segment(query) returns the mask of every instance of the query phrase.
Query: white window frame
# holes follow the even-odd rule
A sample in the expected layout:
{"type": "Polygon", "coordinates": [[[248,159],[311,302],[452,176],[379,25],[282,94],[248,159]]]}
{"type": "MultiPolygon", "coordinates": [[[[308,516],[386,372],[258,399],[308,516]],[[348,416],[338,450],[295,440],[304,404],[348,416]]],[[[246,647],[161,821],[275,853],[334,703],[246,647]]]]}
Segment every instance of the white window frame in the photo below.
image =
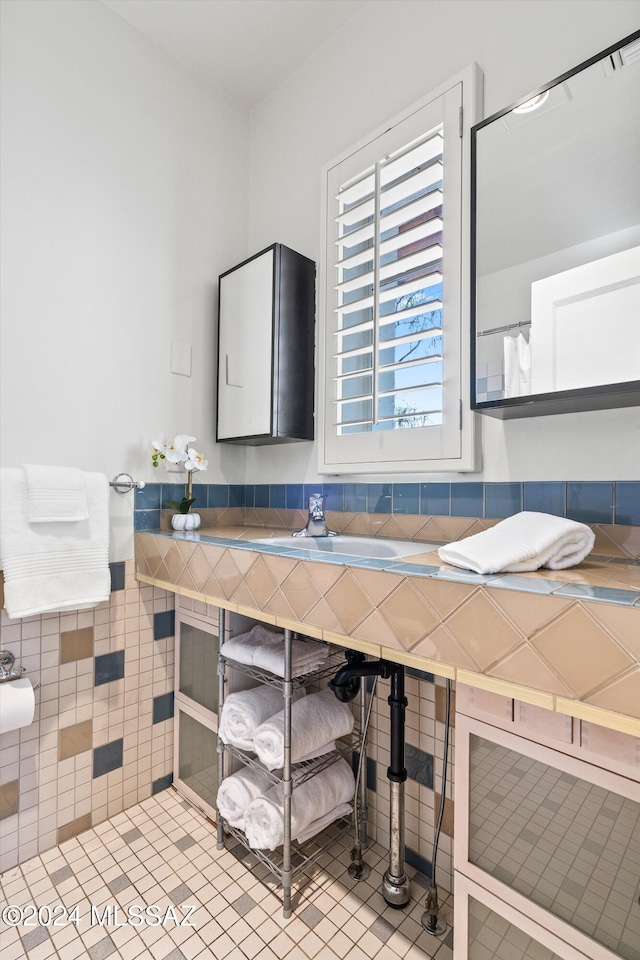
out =
{"type": "MultiPolygon", "coordinates": [[[[477,417],[470,410],[470,279],[470,128],[481,118],[482,74],[476,63],[472,65],[401,113],[325,166],[322,172],[321,251],[319,277],[318,371],[317,425],[319,473],[337,475],[445,471],[467,472],[480,469],[477,417]],[[448,241],[445,253],[445,352],[449,351],[444,377],[443,428],[425,427],[351,435],[335,440],[335,385],[333,316],[334,302],[330,295],[335,283],[332,226],[336,213],[335,198],[329,184],[336,167],[347,162],[360,151],[370,150],[399,124],[411,120],[412,115],[438,100],[442,101],[446,124],[460,120],[459,155],[453,156],[452,173],[447,169],[452,160],[445,161],[445,203],[454,208],[459,233],[452,258],[448,241]],[[459,84],[462,112],[459,119],[457,105],[453,119],[451,106],[459,84]],[[340,452],[340,446],[350,448],[347,454],[340,452]],[[450,298],[453,304],[446,313],[450,298]]],[[[363,155],[363,168],[368,164],[363,155]]]]}

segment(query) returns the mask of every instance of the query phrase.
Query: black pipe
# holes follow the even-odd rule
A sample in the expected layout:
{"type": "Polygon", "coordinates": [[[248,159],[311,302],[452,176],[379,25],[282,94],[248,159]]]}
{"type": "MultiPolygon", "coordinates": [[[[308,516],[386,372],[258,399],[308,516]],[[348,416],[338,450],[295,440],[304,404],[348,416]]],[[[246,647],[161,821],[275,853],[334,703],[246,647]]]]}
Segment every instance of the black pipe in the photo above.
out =
{"type": "Polygon", "coordinates": [[[333,680],[329,682],[329,686],[339,700],[346,702],[354,699],[358,694],[360,687],[360,681],[361,677],[376,676],[388,679],[394,675],[395,670],[400,669],[397,665],[384,660],[374,661],[365,661],[363,654],[347,651],[347,664],[338,671],[333,680]]]}
{"type": "Polygon", "coordinates": [[[390,765],[387,771],[387,777],[391,782],[404,783],[407,778],[407,771],[405,767],[405,714],[408,703],[405,693],[405,671],[404,666],[397,664],[392,664],[393,670],[391,677],[391,691],[388,701],[390,708],[390,765]]]}

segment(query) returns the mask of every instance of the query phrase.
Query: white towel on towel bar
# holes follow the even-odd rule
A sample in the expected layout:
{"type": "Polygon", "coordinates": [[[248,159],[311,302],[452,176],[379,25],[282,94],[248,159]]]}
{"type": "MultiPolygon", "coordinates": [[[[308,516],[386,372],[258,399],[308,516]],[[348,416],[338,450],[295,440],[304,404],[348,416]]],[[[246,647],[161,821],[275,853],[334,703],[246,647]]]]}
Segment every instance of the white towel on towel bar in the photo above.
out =
{"type": "Polygon", "coordinates": [[[439,548],[438,555],[448,563],[483,574],[502,572],[522,572],[533,571],[541,567],[552,569],[563,569],[578,564],[591,552],[595,539],[594,533],[587,525],[571,520],[543,513],[525,511],[508,518],[487,530],[439,548]]]}
{"type": "Polygon", "coordinates": [[[4,572],[6,609],[11,618],[21,618],[41,613],[89,607],[108,599],[110,593],[109,548],[108,483],[104,474],[84,473],[89,513],[88,521],[29,524],[27,517],[27,486],[24,470],[20,468],[3,468],[0,478],[0,560],[4,572]]]}
{"type": "Polygon", "coordinates": [[[89,520],[85,476],[83,472],[75,468],[70,468],[29,465],[24,465],[27,487],[27,515],[29,523],[74,522],[89,520]]]}
{"type": "Polygon", "coordinates": [[[216,804],[221,815],[232,826],[244,830],[245,824],[245,812],[253,800],[270,790],[273,785],[271,778],[263,771],[247,767],[239,770],[222,781],[217,793],[216,804]]]}
{"type": "MultiPolygon", "coordinates": [[[[274,686],[266,684],[258,687],[231,693],[226,696],[220,715],[218,727],[218,735],[222,741],[244,750],[254,751],[253,739],[255,732],[260,725],[282,709],[282,691],[274,686]]],[[[294,702],[304,696],[306,692],[303,687],[293,691],[294,702]]]]}
{"type": "MultiPolygon", "coordinates": [[[[315,834],[334,819],[350,811],[349,802],[354,798],[355,782],[353,773],[347,762],[342,758],[299,786],[294,786],[291,804],[291,835],[294,840],[304,840],[315,834]]],[[[278,784],[252,802],[245,813],[245,833],[250,846],[256,849],[274,850],[284,842],[284,805],[282,784],[278,784]]]]}
{"type": "MultiPolygon", "coordinates": [[[[319,693],[310,694],[292,705],[291,712],[291,763],[319,756],[333,749],[332,741],[351,733],[354,725],[354,717],[346,703],[339,702],[331,690],[325,690],[319,693]]],[[[282,767],[284,763],[284,711],[282,710],[257,727],[254,737],[254,749],[260,760],[267,768],[273,770],[282,767]]]]}

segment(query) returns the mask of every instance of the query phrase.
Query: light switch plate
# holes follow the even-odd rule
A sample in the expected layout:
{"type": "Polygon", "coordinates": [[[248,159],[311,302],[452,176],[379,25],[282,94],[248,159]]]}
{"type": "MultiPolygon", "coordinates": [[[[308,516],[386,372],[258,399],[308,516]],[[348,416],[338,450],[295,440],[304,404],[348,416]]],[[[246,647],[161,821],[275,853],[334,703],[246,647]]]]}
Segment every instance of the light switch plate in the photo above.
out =
{"type": "Polygon", "coordinates": [[[175,374],[191,377],[192,349],[190,344],[176,341],[171,341],[171,372],[175,374]]]}

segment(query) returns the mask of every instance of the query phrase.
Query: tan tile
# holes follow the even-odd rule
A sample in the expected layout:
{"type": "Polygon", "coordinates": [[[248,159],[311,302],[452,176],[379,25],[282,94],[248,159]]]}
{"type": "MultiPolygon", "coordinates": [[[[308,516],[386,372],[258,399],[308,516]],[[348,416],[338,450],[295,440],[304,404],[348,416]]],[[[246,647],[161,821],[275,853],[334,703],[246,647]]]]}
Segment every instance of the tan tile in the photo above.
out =
{"type": "Polygon", "coordinates": [[[225,551],[222,558],[214,567],[214,573],[224,592],[224,596],[228,599],[230,599],[240,584],[242,577],[231,555],[230,551],[225,551]]]}
{"type": "Polygon", "coordinates": [[[615,543],[619,545],[626,555],[633,559],[640,559],[640,527],[628,525],[613,525],[610,527],[604,528],[609,536],[615,543]]]}
{"type": "Polygon", "coordinates": [[[612,604],[594,603],[589,605],[589,612],[620,644],[636,661],[640,662],[640,607],[625,607],[612,604]]]}
{"type": "Polygon", "coordinates": [[[427,602],[413,587],[408,579],[404,579],[391,595],[384,600],[379,606],[379,611],[399,641],[403,648],[409,650],[413,648],[418,641],[432,630],[438,623],[439,619],[427,602]]]}
{"type": "Polygon", "coordinates": [[[91,814],[87,814],[65,825],[58,827],[57,834],[57,843],[60,844],[73,837],[83,832],[91,827],[91,814]]]}
{"type": "Polygon", "coordinates": [[[530,636],[560,615],[572,605],[573,601],[551,596],[507,590],[491,590],[491,600],[500,610],[504,612],[521,633],[525,636],[530,636]]]}
{"type": "Polygon", "coordinates": [[[469,529],[473,522],[472,518],[446,517],[431,517],[421,530],[420,539],[425,540],[433,540],[437,542],[448,543],[452,541],[460,539],[466,535],[466,531],[469,529]]]}
{"type": "MultiPolygon", "coordinates": [[[[452,800],[445,798],[445,802],[444,807],[442,823],[442,833],[452,838],[454,837],[454,816],[455,806],[452,800]]],[[[441,797],[440,793],[434,792],[434,822],[437,822],[440,807],[441,797]]]]}
{"type": "Polygon", "coordinates": [[[325,598],[341,624],[344,632],[351,633],[354,627],[364,619],[372,610],[372,603],[359,586],[349,570],[344,570],[343,575],[327,593],[325,598]]]}
{"type": "Polygon", "coordinates": [[[339,633],[343,630],[342,625],[333,611],[325,599],[321,599],[309,612],[305,618],[305,622],[323,630],[339,633]]]}
{"type": "Polygon", "coordinates": [[[257,602],[246,582],[242,581],[234,593],[232,598],[234,602],[240,606],[251,609],[257,612],[261,611],[261,605],[257,603],[257,602]]]}
{"type": "MultiPolygon", "coordinates": [[[[435,685],[435,715],[437,722],[446,723],[446,687],[439,685],[435,685]]],[[[455,716],[456,694],[455,690],[451,690],[449,720],[451,726],[455,726],[455,716]]]]}
{"type": "Polygon", "coordinates": [[[353,631],[353,635],[358,638],[369,642],[393,648],[405,649],[399,645],[399,641],[388,625],[377,611],[373,611],[370,615],[365,618],[353,631]]]}
{"type": "Polygon", "coordinates": [[[330,588],[339,580],[343,572],[343,568],[336,564],[324,563],[316,563],[304,561],[302,565],[311,579],[316,585],[321,595],[325,595],[330,588]]]}
{"type": "Polygon", "coordinates": [[[425,524],[425,518],[418,515],[404,514],[392,514],[382,528],[379,535],[383,537],[405,539],[412,539],[425,524]]]}
{"type": "Polygon", "coordinates": [[[554,671],[580,699],[589,693],[629,668],[633,662],[610,635],[580,606],[576,604],[550,625],[542,630],[530,642],[554,671]]]}
{"type": "Polygon", "coordinates": [[[86,721],[63,728],[58,731],[58,760],[61,761],[92,749],[93,731],[93,724],[92,720],[86,721]]]}
{"type": "Polygon", "coordinates": [[[428,601],[439,616],[444,619],[465,601],[470,598],[477,589],[462,583],[441,580],[436,578],[418,578],[413,581],[415,587],[428,601]]]}
{"type": "Polygon", "coordinates": [[[242,576],[245,576],[256,562],[257,556],[254,552],[246,549],[233,549],[229,551],[232,560],[242,576]]]}
{"type": "Polygon", "coordinates": [[[265,555],[263,558],[271,574],[279,586],[290,574],[299,561],[290,558],[273,555],[265,555]]]}
{"type": "Polygon", "coordinates": [[[375,606],[379,605],[402,581],[402,577],[388,572],[363,568],[353,568],[351,572],[353,576],[375,606]]]}
{"type": "Polygon", "coordinates": [[[445,626],[439,625],[426,637],[421,640],[412,650],[411,654],[447,663],[469,670],[478,671],[478,666],[471,658],[456,642],[445,626]]]}
{"type": "Polygon", "coordinates": [[[298,618],[296,614],[283,591],[279,587],[269,599],[265,605],[264,610],[277,617],[297,621],[298,618]]]}
{"type": "Polygon", "coordinates": [[[16,779],[0,786],[0,820],[4,819],[18,812],[19,808],[19,781],[16,779]]]}
{"type": "Polygon", "coordinates": [[[262,607],[277,588],[277,584],[262,556],[259,556],[254,564],[246,575],[245,581],[260,607],[262,607]]]}
{"type": "Polygon", "coordinates": [[[299,564],[284,582],[281,588],[288,600],[298,619],[302,619],[321,597],[320,592],[308,574],[303,565],[299,564]]]}
{"type": "Polygon", "coordinates": [[[617,557],[628,557],[629,555],[615,537],[611,536],[612,525],[590,525],[595,535],[594,547],[592,552],[597,555],[617,557]]]}
{"type": "Polygon", "coordinates": [[[474,595],[445,620],[446,625],[458,643],[479,666],[483,672],[520,644],[522,639],[520,635],[488,597],[479,592],[474,595]]]}
{"type": "Polygon", "coordinates": [[[344,532],[351,535],[372,536],[376,536],[382,528],[389,518],[389,514],[359,513],[354,515],[353,519],[344,532]]]}
{"type": "Polygon", "coordinates": [[[640,665],[636,665],[632,670],[586,698],[588,703],[629,716],[640,718],[640,665]]]}
{"type": "Polygon", "coordinates": [[[69,663],[81,659],[92,657],[94,653],[94,627],[87,627],[76,630],[62,632],[60,638],[60,663],[69,663]]]}
{"type": "Polygon", "coordinates": [[[526,686],[537,688],[543,691],[564,696],[570,695],[570,690],[553,672],[532,647],[525,643],[496,664],[488,671],[490,676],[511,681],[526,686]]]}
{"type": "Polygon", "coordinates": [[[215,602],[217,600],[225,600],[226,598],[222,587],[213,572],[208,578],[202,588],[202,592],[211,602],[215,602]]]}

